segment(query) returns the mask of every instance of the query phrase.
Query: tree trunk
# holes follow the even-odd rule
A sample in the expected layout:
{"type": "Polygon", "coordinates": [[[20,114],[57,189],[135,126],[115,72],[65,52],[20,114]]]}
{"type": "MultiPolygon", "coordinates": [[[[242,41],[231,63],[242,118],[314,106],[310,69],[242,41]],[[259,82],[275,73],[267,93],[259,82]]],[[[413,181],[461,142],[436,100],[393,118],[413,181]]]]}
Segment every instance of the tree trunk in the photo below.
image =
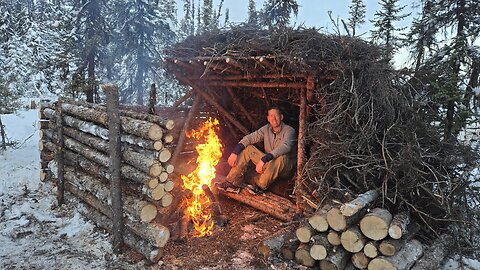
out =
{"type": "Polygon", "coordinates": [[[352,253],[360,252],[363,248],[365,246],[366,240],[365,236],[364,236],[360,230],[357,225],[351,227],[345,231],[341,234],[341,243],[344,249],[352,253]]]}
{"type": "Polygon", "coordinates": [[[2,141],[1,148],[4,150],[2,151],[6,151],[6,141],[5,137],[6,139],[5,133],[4,126],[1,119],[1,115],[0,117],[0,135],[2,140],[1,143],[2,141]]]}
{"type": "Polygon", "coordinates": [[[391,257],[380,256],[375,258],[369,263],[368,268],[370,270],[406,270],[411,268],[415,263],[423,254],[423,247],[421,243],[414,239],[406,243],[405,247],[393,256],[391,257]]]}
{"type": "Polygon", "coordinates": [[[381,208],[376,208],[371,210],[371,212],[367,214],[361,219],[360,224],[360,228],[364,235],[369,238],[373,240],[381,240],[385,238],[388,234],[389,225],[392,219],[392,215],[388,210],[381,208]]]}
{"type": "Polygon", "coordinates": [[[63,154],[65,144],[65,140],[63,132],[63,121],[62,117],[63,113],[61,107],[62,101],[63,100],[59,99],[56,109],[56,118],[55,118],[57,129],[57,134],[56,132],[57,140],[56,158],[57,164],[57,199],[58,205],[64,204],[64,152],[63,154]]]}
{"type": "Polygon", "coordinates": [[[348,217],[355,215],[358,212],[372,202],[378,197],[378,192],[375,190],[371,190],[363,194],[360,194],[358,197],[351,201],[342,205],[340,208],[341,213],[345,216],[348,217]]]}

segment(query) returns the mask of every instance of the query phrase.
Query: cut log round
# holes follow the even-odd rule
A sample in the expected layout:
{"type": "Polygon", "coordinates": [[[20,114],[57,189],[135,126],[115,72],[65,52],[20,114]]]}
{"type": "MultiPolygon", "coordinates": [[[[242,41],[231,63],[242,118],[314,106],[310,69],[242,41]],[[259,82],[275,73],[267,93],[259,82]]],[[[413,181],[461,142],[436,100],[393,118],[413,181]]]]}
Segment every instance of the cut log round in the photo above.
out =
{"type": "Polygon", "coordinates": [[[282,257],[287,260],[293,260],[295,257],[295,253],[299,246],[301,242],[298,240],[294,234],[293,232],[291,235],[291,238],[287,239],[286,240],[283,244],[281,250],[282,257]]]}
{"type": "Polygon", "coordinates": [[[296,230],[296,235],[300,242],[304,243],[308,243],[313,235],[314,235],[314,230],[310,225],[308,222],[303,222],[296,230]]]}
{"type": "Polygon", "coordinates": [[[170,164],[166,164],[168,165],[164,165],[164,167],[165,171],[169,174],[173,173],[174,169],[174,165],[170,164]]]}
{"type": "Polygon", "coordinates": [[[322,260],[326,258],[327,256],[327,251],[332,247],[330,243],[328,241],[325,234],[319,234],[318,235],[314,235],[312,238],[312,242],[310,250],[310,254],[314,260],[322,260]]]}
{"type": "Polygon", "coordinates": [[[156,188],[152,190],[151,195],[151,196],[153,200],[158,201],[162,199],[165,195],[166,193],[163,184],[158,184],[156,188]]]}
{"type": "Polygon", "coordinates": [[[159,180],[159,182],[165,182],[168,178],[169,175],[168,174],[166,171],[162,171],[158,178],[159,180]]]}
{"type": "Polygon", "coordinates": [[[148,187],[153,190],[154,189],[158,186],[159,182],[159,179],[156,177],[152,177],[148,182],[148,187]]]}
{"type": "Polygon", "coordinates": [[[371,260],[368,266],[368,270],[406,270],[411,268],[415,263],[423,254],[423,245],[418,241],[413,239],[405,244],[405,247],[398,252],[392,257],[380,256],[371,260]]]}
{"type": "Polygon", "coordinates": [[[310,252],[310,247],[308,244],[302,243],[297,249],[295,253],[295,261],[300,264],[307,267],[312,267],[314,266],[316,261],[311,257],[310,252]]]}
{"type": "Polygon", "coordinates": [[[378,192],[375,190],[371,190],[367,192],[359,195],[358,197],[351,201],[342,205],[340,209],[342,214],[347,217],[352,216],[372,202],[378,197],[378,192]]]}
{"type": "Polygon", "coordinates": [[[393,239],[386,239],[382,241],[379,246],[379,250],[381,254],[387,256],[391,256],[395,255],[398,251],[402,249],[402,248],[405,244],[405,241],[400,239],[399,240],[393,239]]]}
{"type": "Polygon", "coordinates": [[[171,150],[166,149],[162,149],[159,153],[158,158],[160,162],[166,162],[170,159],[172,155],[170,151],[171,150]]]}
{"type": "Polygon", "coordinates": [[[328,211],[327,214],[327,221],[331,228],[338,232],[341,232],[345,230],[350,226],[357,223],[360,218],[366,210],[365,208],[362,209],[355,214],[351,216],[347,217],[343,215],[338,207],[334,207],[328,211]]]}
{"type": "Polygon", "coordinates": [[[353,254],[351,259],[352,263],[356,268],[361,269],[367,269],[368,265],[370,261],[370,257],[369,259],[363,252],[358,252],[354,254],[353,254]]]}
{"type": "Polygon", "coordinates": [[[330,205],[324,205],[324,206],[318,209],[314,214],[314,215],[309,218],[308,221],[312,228],[314,228],[316,231],[323,232],[327,231],[329,227],[327,220],[327,212],[333,207],[330,205]]]}
{"type": "Polygon", "coordinates": [[[405,233],[407,229],[408,224],[410,223],[410,219],[408,213],[406,212],[401,212],[394,215],[394,216],[392,221],[389,226],[388,233],[391,238],[396,239],[400,239],[405,233]]]}
{"type": "Polygon", "coordinates": [[[164,143],[169,143],[173,142],[174,138],[174,136],[170,134],[166,134],[163,139],[164,143]]]}
{"type": "Polygon", "coordinates": [[[363,250],[366,256],[370,258],[374,258],[378,256],[379,254],[378,250],[379,246],[379,243],[375,241],[370,241],[366,243],[363,250]]]}
{"type": "Polygon", "coordinates": [[[162,198],[161,200],[161,204],[163,207],[167,207],[171,205],[173,200],[173,198],[172,194],[167,192],[162,198]]]}
{"type": "Polygon", "coordinates": [[[165,191],[168,192],[172,191],[174,188],[174,182],[169,180],[170,181],[166,181],[164,184],[165,191]]]}
{"type": "Polygon", "coordinates": [[[337,232],[333,230],[330,230],[327,235],[327,238],[328,242],[334,246],[342,245],[341,244],[340,234],[337,232]]]}
{"type": "Polygon", "coordinates": [[[376,208],[371,210],[371,212],[367,214],[361,219],[360,224],[360,228],[364,235],[369,238],[373,240],[382,240],[388,235],[388,231],[389,225],[392,219],[392,215],[388,210],[381,208],[376,208]]]}
{"type": "Polygon", "coordinates": [[[344,249],[352,253],[356,253],[362,250],[365,245],[366,241],[365,237],[357,226],[356,225],[351,227],[345,231],[341,234],[341,243],[344,249]]]}
{"type": "Polygon", "coordinates": [[[324,260],[320,261],[320,269],[325,270],[343,270],[346,266],[349,261],[350,257],[350,254],[342,248],[337,246],[335,251],[329,252],[329,255],[324,260]]]}
{"type": "Polygon", "coordinates": [[[142,209],[140,215],[141,220],[148,223],[155,219],[155,218],[157,215],[157,207],[153,204],[146,204],[142,209]]]}

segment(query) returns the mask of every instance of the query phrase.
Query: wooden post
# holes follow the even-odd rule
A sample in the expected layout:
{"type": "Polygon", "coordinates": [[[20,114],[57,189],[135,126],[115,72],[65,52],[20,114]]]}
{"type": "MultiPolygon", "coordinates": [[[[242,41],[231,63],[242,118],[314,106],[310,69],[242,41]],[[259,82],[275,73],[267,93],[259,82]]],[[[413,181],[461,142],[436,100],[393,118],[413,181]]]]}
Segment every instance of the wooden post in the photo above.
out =
{"type": "Polygon", "coordinates": [[[305,163],[305,131],[307,126],[306,111],[306,93],[307,89],[303,88],[300,93],[300,104],[299,119],[298,142],[297,167],[297,175],[295,183],[296,205],[296,212],[301,214],[302,210],[302,196],[304,192],[302,189],[302,175],[305,163]]]}
{"type": "Polygon", "coordinates": [[[123,208],[121,192],[121,158],[122,154],[121,150],[120,127],[119,103],[118,88],[114,85],[107,84],[109,85],[101,85],[106,95],[107,101],[107,109],[109,133],[109,141],[110,163],[109,170],[110,174],[111,192],[113,216],[113,225],[112,229],[113,233],[113,250],[117,253],[121,251],[121,247],[123,243],[124,222],[123,221],[123,208]]]}
{"type": "Polygon", "coordinates": [[[258,123],[253,118],[250,114],[242,104],[238,97],[236,96],[231,87],[227,87],[227,90],[232,98],[235,105],[237,105],[244,114],[249,121],[253,127],[256,127],[258,123]]]}
{"type": "Polygon", "coordinates": [[[4,151],[6,150],[6,145],[5,134],[4,127],[0,116],[0,133],[2,141],[2,145],[1,146],[4,151]]]}
{"type": "Polygon", "coordinates": [[[181,97],[176,101],[175,102],[172,106],[173,107],[177,107],[187,100],[187,99],[193,95],[193,91],[191,88],[186,94],[181,97]]]}
{"type": "Polygon", "coordinates": [[[56,115],[57,137],[57,151],[56,155],[57,161],[57,179],[58,183],[57,190],[57,201],[59,206],[64,204],[64,164],[64,154],[63,150],[64,146],[63,123],[62,110],[62,100],[63,99],[59,98],[56,109],[56,115]]]}
{"type": "Polygon", "coordinates": [[[185,140],[186,135],[185,133],[188,129],[193,119],[195,114],[198,110],[198,108],[202,99],[202,97],[198,96],[196,96],[192,105],[192,106],[189,111],[185,120],[184,125],[180,133],[178,141],[171,159],[171,164],[175,165],[178,157],[183,147],[185,140]]]}
{"type": "Polygon", "coordinates": [[[152,83],[151,85],[149,99],[148,113],[151,114],[155,114],[155,106],[157,102],[156,95],[157,97],[157,93],[155,83],[152,83]]]}

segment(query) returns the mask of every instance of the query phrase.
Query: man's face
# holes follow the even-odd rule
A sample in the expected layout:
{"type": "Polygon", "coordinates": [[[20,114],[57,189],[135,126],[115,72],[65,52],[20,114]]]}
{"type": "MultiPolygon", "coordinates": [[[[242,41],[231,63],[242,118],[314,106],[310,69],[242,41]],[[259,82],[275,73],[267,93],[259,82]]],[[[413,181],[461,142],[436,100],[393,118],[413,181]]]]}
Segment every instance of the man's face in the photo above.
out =
{"type": "Polygon", "coordinates": [[[272,109],[268,111],[267,121],[269,122],[272,127],[272,128],[276,128],[280,126],[283,119],[283,115],[276,109],[272,109]]]}

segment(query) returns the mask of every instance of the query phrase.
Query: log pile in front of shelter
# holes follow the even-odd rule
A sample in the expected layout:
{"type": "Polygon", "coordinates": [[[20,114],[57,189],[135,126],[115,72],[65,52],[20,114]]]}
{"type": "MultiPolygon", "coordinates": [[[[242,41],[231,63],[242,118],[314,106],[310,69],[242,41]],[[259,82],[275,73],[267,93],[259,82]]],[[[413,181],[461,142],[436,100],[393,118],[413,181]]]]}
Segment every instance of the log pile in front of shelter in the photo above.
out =
{"type": "Polygon", "coordinates": [[[411,219],[407,212],[391,213],[385,208],[372,208],[379,195],[377,191],[372,190],[360,195],[353,200],[342,204],[333,201],[325,204],[316,210],[315,213],[297,225],[288,227],[261,242],[257,251],[266,258],[280,257],[287,260],[293,260],[297,263],[307,267],[316,267],[327,270],[358,269],[381,270],[396,269],[400,270],[413,269],[438,269],[452,244],[450,235],[442,235],[431,248],[426,248],[415,236],[420,226],[411,219]]]}
{"type": "MultiPolygon", "coordinates": [[[[175,190],[179,184],[174,182],[172,175],[174,168],[170,163],[171,151],[168,146],[173,143],[174,121],[155,115],[144,114],[121,109],[120,114],[122,132],[121,139],[122,153],[121,176],[123,185],[122,192],[126,228],[124,234],[125,243],[151,261],[156,261],[161,258],[163,248],[170,238],[170,231],[159,213],[170,212],[175,190]]],[[[55,156],[58,151],[63,151],[65,190],[84,202],[86,207],[81,209],[82,213],[91,219],[99,226],[111,231],[112,219],[109,164],[110,165],[106,108],[100,105],[64,99],[61,103],[41,103],[39,127],[40,125],[41,181],[55,181],[57,170],[55,156]],[[57,131],[59,124],[56,120],[61,111],[64,146],[63,150],[59,148],[57,131]]]]}

